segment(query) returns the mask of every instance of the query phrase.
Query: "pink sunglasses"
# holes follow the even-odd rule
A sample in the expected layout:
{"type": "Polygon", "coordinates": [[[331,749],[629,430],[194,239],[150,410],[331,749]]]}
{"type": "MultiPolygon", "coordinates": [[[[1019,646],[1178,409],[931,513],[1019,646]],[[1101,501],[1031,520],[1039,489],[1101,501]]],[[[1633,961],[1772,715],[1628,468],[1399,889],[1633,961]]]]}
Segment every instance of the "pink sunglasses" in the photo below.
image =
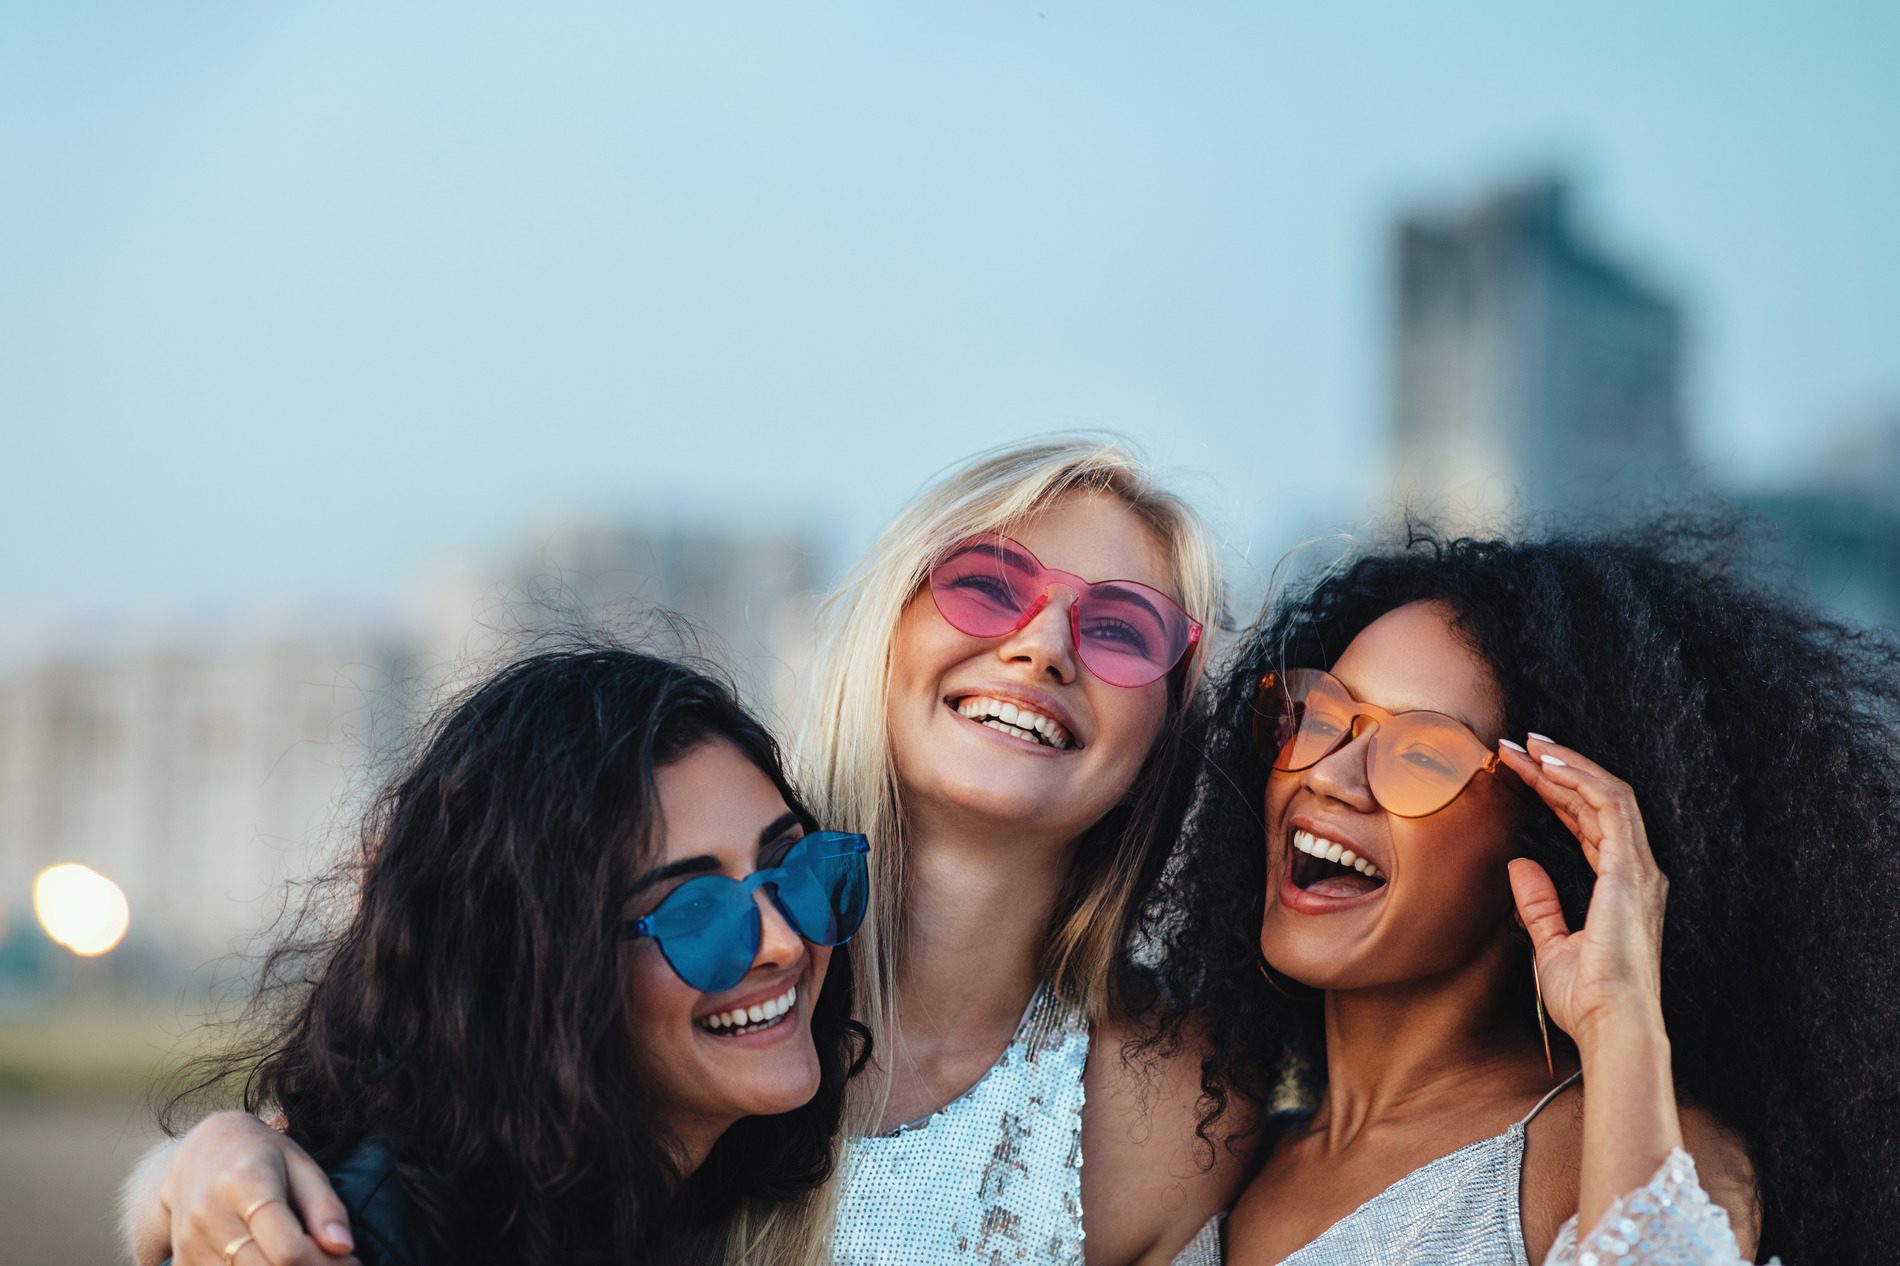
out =
{"type": "Polygon", "coordinates": [[[1203,627],[1164,593],[1136,581],[1108,580],[1092,583],[1072,573],[1046,567],[1025,547],[1008,537],[985,533],[961,541],[932,567],[928,576],[934,602],[946,621],[963,633],[980,638],[999,638],[1026,627],[1049,602],[1051,589],[1060,586],[1077,595],[1069,611],[1072,636],[1081,662],[1099,679],[1126,689],[1144,686],[1164,677],[1202,637],[1203,627]]]}

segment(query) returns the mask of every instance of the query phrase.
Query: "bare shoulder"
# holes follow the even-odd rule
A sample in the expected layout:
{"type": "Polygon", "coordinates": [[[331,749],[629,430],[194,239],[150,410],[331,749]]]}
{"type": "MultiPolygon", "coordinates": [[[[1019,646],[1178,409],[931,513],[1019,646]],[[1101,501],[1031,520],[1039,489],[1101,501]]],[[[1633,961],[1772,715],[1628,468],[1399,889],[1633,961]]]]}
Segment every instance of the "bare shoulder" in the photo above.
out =
{"type": "Polygon", "coordinates": [[[1230,1207],[1246,1174],[1245,1146],[1228,1146],[1230,1138],[1244,1138],[1253,1118],[1239,1106],[1231,1107],[1205,1140],[1198,1132],[1202,1108],[1200,1049],[1193,1046],[1167,1057],[1127,1053],[1131,1032],[1123,1021],[1103,1020],[1094,1025],[1086,1074],[1081,1178],[1087,1266],[1165,1266],[1214,1214],[1230,1207]]]}
{"type": "MultiPolygon", "coordinates": [[[[1564,1222],[1576,1214],[1581,1165],[1584,1088],[1578,1084],[1557,1097],[1528,1127],[1520,1199],[1521,1218],[1530,1260],[1539,1262],[1564,1222]]],[[[1686,1151],[1694,1158],[1701,1184],[1712,1200],[1726,1209],[1743,1255],[1751,1259],[1759,1241],[1761,1217],[1756,1173],[1741,1137],[1704,1110],[1683,1104],[1678,1113],[1686,1151]]]]}
{"type": "Polygon", "coordinates": [[[1758,1177],[1742,1137],[1701,1108],[1684,1105],[1678,1111],[1685,1149],[1694,1159],[1699,1180],[1712,1201],[1726,1209],[1743,1255],[1751,1261],[1760,1239],[1761,1217],[1758,1177]]]}
{"type": "Polygon", "coordinates": [[[1563,1090],[1531,1120],[1526,1128],[1525,1149],[1520,1178],[1520,1219],[1530,1262],[1541,1262],[1564,1222],[1577,1213],[1581,1171],[1584,1090],[1579,1082],[1563,1090]]]}

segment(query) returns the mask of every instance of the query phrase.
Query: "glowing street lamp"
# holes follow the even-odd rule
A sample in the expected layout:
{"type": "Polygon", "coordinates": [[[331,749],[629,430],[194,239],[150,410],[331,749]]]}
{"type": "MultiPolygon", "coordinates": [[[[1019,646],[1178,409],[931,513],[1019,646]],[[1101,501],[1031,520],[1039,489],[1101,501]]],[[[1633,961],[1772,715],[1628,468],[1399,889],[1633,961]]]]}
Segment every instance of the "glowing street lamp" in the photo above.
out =
{"type": "Polygon", "coordinates": [[[129,907],[123,892],[115,883],[86,866],[71,863],[52,866],[39,874],[35,883],[35,909],[48,936],[82,956],[93,956],[105,953],[118,943],[129,926],[129,907]]]}

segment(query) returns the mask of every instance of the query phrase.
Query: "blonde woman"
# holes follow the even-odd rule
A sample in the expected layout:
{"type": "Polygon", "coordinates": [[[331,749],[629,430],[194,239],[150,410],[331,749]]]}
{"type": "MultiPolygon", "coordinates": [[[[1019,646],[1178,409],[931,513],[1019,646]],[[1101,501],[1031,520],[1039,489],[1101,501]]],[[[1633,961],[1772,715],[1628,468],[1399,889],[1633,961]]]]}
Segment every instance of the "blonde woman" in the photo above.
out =
{"type": "MultiPolygon", "coordinates": [[[[872,839],[872,908],[852,950],[860,982],[857,1011],[874,1033],[874,1066],[854,1084],[841,1179],[798,1225],[767,1226],[758,1257],[827,1254],[840,1266],[992,1262],[1106,1266],[1169,1262],[1211,1215],[1229,1205],[1243,1177],[1241,1159],[1198,1138],[1199,1057],[1136,1065],[1121,1056],[1139,1016],[1125,957],[1142,905],[1178,831],[1195,769],[1191,703],[1221,599],[1216,547],[1193,509],[1160,488],[1124,447],[1059,437],[984,453],[928,490],[883,535],[827,608],[829,624],[799,753],[798,777],[822,825],[872,839]]],[[[216,1193],[221,1173],[242,1168],[253,1200],[262,1174],[318,1228],[341,1212],[313,1167],[282,1138],[257,1127],[172,1185],[216,1193]]],[[[330,1261],[308,1239],[271,1258],[272,1266],[330,1261]]]]}
{"type": "Polygon", "coordinates": [[[1221,600],[1216,548],[1193,509],[1161,489],[1123,447],[1059,438],[986,453],[929,490],[891,525],[835,599],[797,769],[823,821],[873,838],[873,910],[854,947],[876,1064],[857,1086],[833,1251],[840,1266],[888,1262],[1165,1262],[1235,1193],[1239,1161],[1197,1140],[1198,1060],[1137,1069],[1120,1057],[1131,1021],[1124,955],[1143,899],[1175,839],[1194,768],[1190,701],[1221,600]]]}

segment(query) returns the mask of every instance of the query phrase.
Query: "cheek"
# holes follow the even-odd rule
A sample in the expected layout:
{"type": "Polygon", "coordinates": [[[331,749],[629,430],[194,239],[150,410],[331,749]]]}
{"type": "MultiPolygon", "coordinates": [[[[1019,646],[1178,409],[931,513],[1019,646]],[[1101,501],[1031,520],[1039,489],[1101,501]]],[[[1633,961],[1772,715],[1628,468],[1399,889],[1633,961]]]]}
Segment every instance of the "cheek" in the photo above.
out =
{"type": "Polygon", "coordinates": [[[1268,776],[1264,794],[1265,815],[1269,830],[1277,830],[1280,818],[1286,813],[1292,796],[1298,785],[1297,776],[1280,772],[1271,772],[1268,776]]]}
{"type": "Polygon", "coordinates": [[[1138,768],[1153,746],[1165,718],[1167,703],[1166,682],[1157,682],[1134,690],[1115,687],[1091,678],[1089,684],[1090,707],[1098,723],[1096,744],[1114,765],[1138,768]]]}
{"type": "Polygon", "coordinates": [[[900,619],[898,629],[891,648],[891,675],[893,683],[900,690],[924,690],[946,671],[971,653],[979,644],[949,626],[937,611],[927,591],[923,591],[911,600],[900,619]]]}
{"type": "Polygon", "coordinates": [[[668,1053],[692,1041],[692,1015],[701,995],[677,977],[650,942],[640,947],[627,971],[624,998],[636,1065],[649,1078],[663,1082],[668,1074],[681,1066],[668,1053]]]}
{"type": "Polygon", "coordinates": [[[1508,862],[1515,854],[1510,824],[1489,813],[1470,812],[1394,824],[1392,843],[1402,868],[1399,888],[1417,894],[1419,904],[1461,924],[1489,924],[1499,917],[1500,903],[1509,905],[1508,862]]]}
{"type": "Polygon", "coordinates": [[[807,942],[807,952],[809,956],[809,972],[808,979],[815,998],[816,991],[820,990],[826,980],[834,947],[822,946],[807,942]]]}

